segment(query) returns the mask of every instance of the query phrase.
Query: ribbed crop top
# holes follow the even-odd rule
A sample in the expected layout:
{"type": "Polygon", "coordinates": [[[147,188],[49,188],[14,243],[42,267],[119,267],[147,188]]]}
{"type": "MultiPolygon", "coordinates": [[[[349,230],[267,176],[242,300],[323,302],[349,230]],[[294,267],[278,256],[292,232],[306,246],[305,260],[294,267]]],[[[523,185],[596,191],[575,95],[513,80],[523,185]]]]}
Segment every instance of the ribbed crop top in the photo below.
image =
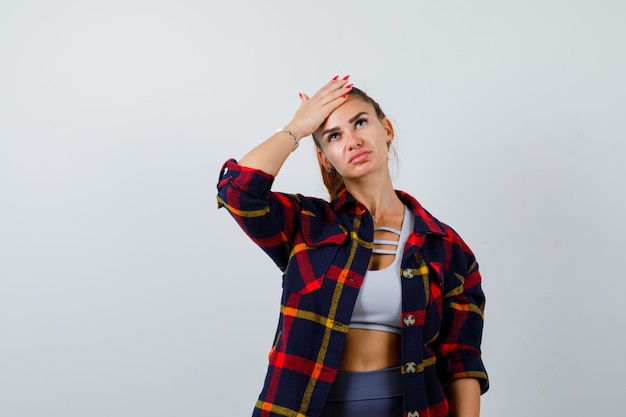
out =
{"type": "MultiPolygon", "coordinates": [[[[401,319],[402,315],[400,271],[403,251],[414,222],[411,211],[406,207],[401,231],[385,227],[375,228],[375,230],[384,230],[399,234],[399,241],[381,241],[375,240],[374,244],[397,244],[394,261],[388,266],[379,270],[368,270],[365,275],[363,283],[359,291],[349,327],[354,328],[386,331],[400,334],[401,330],[401,319]]],[[[394,252],[375,248],[373,253],[394,254],[394,252]]]]}

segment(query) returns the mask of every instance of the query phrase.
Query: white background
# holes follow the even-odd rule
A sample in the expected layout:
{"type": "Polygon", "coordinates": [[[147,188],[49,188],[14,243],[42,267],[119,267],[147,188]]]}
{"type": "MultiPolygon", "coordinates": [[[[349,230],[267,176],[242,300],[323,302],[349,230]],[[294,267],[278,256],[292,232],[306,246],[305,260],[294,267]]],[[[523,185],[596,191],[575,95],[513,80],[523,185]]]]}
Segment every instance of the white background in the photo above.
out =
{"type": "MultiPolygon", "coordinates": [[[[299,103],[298,92],[312,93],[335,74],[352,74],[352,81],[377,99],[395,125],[400,158],[396,186],[416,196],[432,213],[455,228],[473,248],[481,265],[487,298],[484,356],[492,387],[482,400],[483,417],[619,415],[625,409],[623,348],[626,343],[623,320],[625,232],[626,44],[626,4],[622,1],[286,1],[58,1],[5,0],[0,3],[0,417],[201,416],[249,416],[261,386],[278,313],[281,273],[238,229],[225,210],[216,210],[215,187],[220,166],[229,157],[237,158],[289,121],[299,103]]],[[[325,196],[311,142],[305,139],[275,183],[275,190],[325,196]]]]}

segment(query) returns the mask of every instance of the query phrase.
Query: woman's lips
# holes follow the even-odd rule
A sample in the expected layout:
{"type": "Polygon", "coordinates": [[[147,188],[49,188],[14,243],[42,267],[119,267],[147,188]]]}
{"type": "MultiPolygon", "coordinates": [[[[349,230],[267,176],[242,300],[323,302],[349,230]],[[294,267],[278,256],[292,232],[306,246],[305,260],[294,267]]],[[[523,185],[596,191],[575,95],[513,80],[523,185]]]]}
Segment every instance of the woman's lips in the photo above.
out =
{"type": "Polygon", "coordinates": [[[352,163],[359,163],[366,159],[369,154],[372,152],[370,151],[363,150],[356,153],[350,158],[349,162],[352,163]]]}

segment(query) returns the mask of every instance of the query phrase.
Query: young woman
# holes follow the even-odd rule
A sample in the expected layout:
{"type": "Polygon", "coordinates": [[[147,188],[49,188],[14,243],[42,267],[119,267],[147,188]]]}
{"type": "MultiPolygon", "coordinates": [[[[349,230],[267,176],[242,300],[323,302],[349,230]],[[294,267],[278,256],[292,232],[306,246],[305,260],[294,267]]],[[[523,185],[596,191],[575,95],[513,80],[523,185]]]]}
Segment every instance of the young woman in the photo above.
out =
{"type": "Polygon", "coordinates": [[[335,77],[311,97],[301,93],[302,103],[290,123],[239,160],[226,161],[219,179],[218,204],[229,211],[245,232],[271,257],[284,274],[280,316],[265,383],[252,415],[270,417],[400,417],[479,416],[479,395],[488,389],[488,379],[480,355],[484,302],[478,266],[470,249],[450,227],[435,219],[408,193],[394,190],[388,166],[388,153],[394,137],[394,128],[375,101],[349,83],[349,77],[335,77]],[[290,153],[310,134],[316,143],[318,162],[332,201],[270,191],[273,179],[290,153]]]}

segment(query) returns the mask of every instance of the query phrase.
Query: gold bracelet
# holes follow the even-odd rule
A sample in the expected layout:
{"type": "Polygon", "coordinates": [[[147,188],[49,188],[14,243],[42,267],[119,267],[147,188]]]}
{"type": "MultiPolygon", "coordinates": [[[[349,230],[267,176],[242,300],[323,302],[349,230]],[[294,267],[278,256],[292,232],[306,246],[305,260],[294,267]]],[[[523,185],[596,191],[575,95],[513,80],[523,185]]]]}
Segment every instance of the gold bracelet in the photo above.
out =
{"type": "Polygon", "coordinates": [[[295,142],[295,145],[292,151],[298,148],[299,144],[299,140],[293,131],[290,130],[286,128],[277,129],[275,133],[284,132],[290,135],[294,138],[295,142]]]}

